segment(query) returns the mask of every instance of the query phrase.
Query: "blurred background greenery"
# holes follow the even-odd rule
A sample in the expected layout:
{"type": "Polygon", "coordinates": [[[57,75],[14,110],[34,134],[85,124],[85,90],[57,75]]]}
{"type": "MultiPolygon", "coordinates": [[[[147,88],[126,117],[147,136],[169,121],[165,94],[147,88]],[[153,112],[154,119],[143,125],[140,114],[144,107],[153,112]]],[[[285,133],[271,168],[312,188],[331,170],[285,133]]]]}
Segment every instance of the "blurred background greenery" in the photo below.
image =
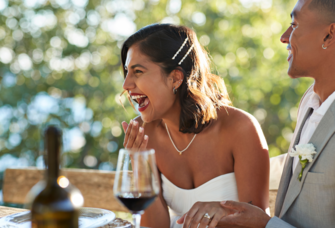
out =
{"type": "Polygon", "coordinates": [[[270,156],[275,156],[286,152],[295,126],[299,100],[312,81],[308,79],[292,80],[287,75],[287,56],[286,45],[280,43],[280,36],[290,24],[290,12],[296,0],[234,0],[64,0],[0,0],[0,174],[8,167],[43,166],[42,153],[42,130],[48,124],[57,124],[63,128],[64,148],[62,156],[64,167],[112,170],[116,167],[117,151],[122,147],[123,133],[120,123],[124,120],[128,121],[137,115],[123,96],[119,100],[122,89],[123,78],[120,66],[120,48],[125,38],[142,27],[151,23],[164,22],[186,25],[195,30],[201,43],[209,52],[213,61],[213,71],[224,78],[234,105],[253,114],[261,124],[270,148],[270,156]],[[121,107],[123,102],[127,112],[121,107]]]}

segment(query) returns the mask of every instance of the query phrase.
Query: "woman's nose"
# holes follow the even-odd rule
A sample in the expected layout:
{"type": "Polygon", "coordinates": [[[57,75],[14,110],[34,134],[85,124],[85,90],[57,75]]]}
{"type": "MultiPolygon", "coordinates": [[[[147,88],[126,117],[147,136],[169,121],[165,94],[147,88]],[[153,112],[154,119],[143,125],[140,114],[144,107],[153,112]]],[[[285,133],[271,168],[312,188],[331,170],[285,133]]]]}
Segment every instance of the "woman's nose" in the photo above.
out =
{"type": "Polygon", "coordinates": [[[135,88],[136,86],[133,80],[132,80],[130,75],[127,75],[124,81],[123,85],[123,89],[129,91],[135,88]]]}
{"type": "Polygon", "coordinates": [[[291,26],[282,34],[282,35],[280,39],[281,42],[287,44],[289,43],[290,37],[291,34],[293,30],[291,26]]]}

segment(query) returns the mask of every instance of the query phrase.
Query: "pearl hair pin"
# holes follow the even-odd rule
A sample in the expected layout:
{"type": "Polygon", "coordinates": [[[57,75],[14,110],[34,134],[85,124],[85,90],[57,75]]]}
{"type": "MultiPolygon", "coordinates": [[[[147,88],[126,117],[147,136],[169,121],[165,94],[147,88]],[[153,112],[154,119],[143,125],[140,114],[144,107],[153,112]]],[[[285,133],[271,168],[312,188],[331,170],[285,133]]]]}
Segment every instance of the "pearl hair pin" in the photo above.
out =
{"type": "Polygon", "coordinates": [[[194,46],[194,45],[193,43],[191,47],[190,47],[188,51],[183,58],[178,64],[178,65],[182,65],[181,64],[189,54],[193,48],[194,46]]]}
{"type": "Polygon", "coordinates": [[[179,49],[172,58],[172,60],[174,60],[180,52],[185,45],[188,40],[188,37],[187,37],[179,49]]]}

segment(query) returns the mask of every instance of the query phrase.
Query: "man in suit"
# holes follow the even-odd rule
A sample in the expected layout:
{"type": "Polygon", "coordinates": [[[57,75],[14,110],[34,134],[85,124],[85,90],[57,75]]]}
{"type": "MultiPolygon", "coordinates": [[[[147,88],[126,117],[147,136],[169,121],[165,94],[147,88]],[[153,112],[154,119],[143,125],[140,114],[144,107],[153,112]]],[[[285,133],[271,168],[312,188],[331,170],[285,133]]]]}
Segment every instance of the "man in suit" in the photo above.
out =
{"type": "Polygon", "coordinates": [[[314,78],[315,82],[306,92],[299,106],[297,126],[290,146],[289,151],[297,145],[312,143],[316,149],[313,161],[309,162],[303,172],[301,180],[297,180],[302,167],[298,158],[287,156],[278,191],[275,209],[275,217],[271,218],[260,209],[250,204],[231,201],[221,202],[222,207],[236,210],[235,214],[226,216],[221,219],[218,227],[255,227],[278,228],[305,227],[310,228],[335,227],[335,91],[335,0],[299,0],[291,13],[292,24],[282,36],[280,41],[286,44],[289,52],[288,60],[289,64],[288,74],[291,78],[310,77],[314,78]]]}

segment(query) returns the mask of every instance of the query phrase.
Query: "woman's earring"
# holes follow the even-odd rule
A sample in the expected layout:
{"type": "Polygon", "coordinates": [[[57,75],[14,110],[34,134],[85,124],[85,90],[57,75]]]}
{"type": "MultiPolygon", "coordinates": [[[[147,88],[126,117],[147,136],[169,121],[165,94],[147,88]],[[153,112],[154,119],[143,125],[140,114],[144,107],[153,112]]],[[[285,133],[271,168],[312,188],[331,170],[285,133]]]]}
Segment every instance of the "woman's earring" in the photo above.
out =
{"type": "Polygon", "coordinates": [[[173,91],[173,93],[176,94],[177,92],[177,90],[174,86],[173,91]]]}
{"type": "Polygon", "coordinates": [[[325,45],[323,43],[322,48],[325,50],[328,48],[324,46],[325,45]]]}

